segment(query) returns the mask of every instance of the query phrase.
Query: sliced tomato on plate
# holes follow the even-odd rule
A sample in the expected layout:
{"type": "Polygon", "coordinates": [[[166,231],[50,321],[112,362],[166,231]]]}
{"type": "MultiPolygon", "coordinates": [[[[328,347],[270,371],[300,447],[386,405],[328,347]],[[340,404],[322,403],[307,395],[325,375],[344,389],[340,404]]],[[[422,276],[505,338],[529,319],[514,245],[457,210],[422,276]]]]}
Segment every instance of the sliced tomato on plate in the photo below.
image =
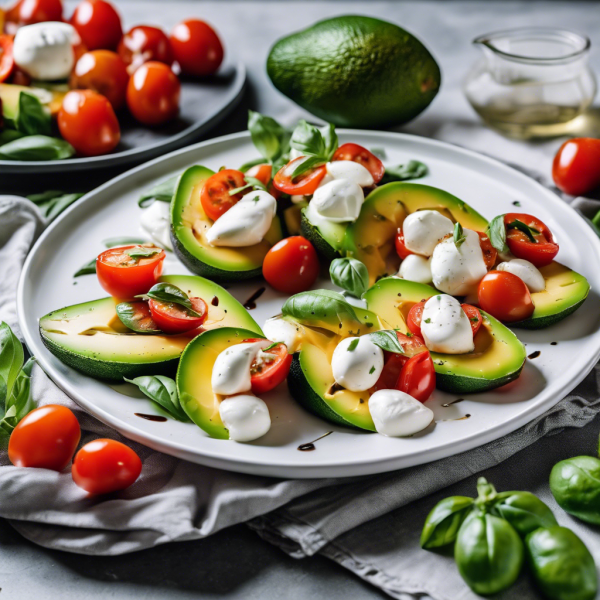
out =
{"type": "Polygon", "coordinates": [[[189,299],[193,309],[199,316],[192,315],[184,306],[169,302],[162,302],[154,299],[150,299],[148,304],[152,318],[161,331],[171,334],[177,334],[187,332],[198,328],[205,322],[208,312],[208,306],[201,298],[193,297],[189,299]]]}
{"type": "Polygon", "coordinates": [[[400,332],[395,332],[404,351],[404,354],[388,352],[384,352],[384,367],[381,374],[372,391],[380,389],[394,389],[404,366],[410,359],[420,353],[428,352],[421,338],[413,335],[406,335],[400,332]]]}
{"type": "Polygon", "coordinates": [[[506,242],[511,252],[518,258],[527,260],[537,267],[541,267],[550,264],[558,252],[559,246],[555,243],[553,235],[548,227],[542,221],[531,215],[522,213],[509,213],[504,215],[504,222],[506,229],[506,242]]]}
{"type": "Polygon", "coordinates": [[[310,157],[301,156],[291,161],[277,172],[273,180],[274,187],[284,193],[292,195],[309,195],[313,194],[326,174],[326,169],[325,165],[318,166],[292,179],[292,175],[297,167],[303,162],[309,159],[310,157]]]}
{"type": "Polygon", "coordinates": [[[243,191],[232,195],[230,192],[247,184],[243,173],[233,169],[224,169],[207,178],[201,193],[201,204],[206,214],[211,220],[215,221],[237,203],[243,197],[243,191]]]}
{"type": "Polygon", "coordinates": [[[0,82],[6,81],[10,76],[14,68],[13,49],[13,40],[12,36],[6,35],[0,35],[0,82]]]}
{"type": "Polygon", "coordinates": [[[385,172],[385,167],[380,159],[367,149],[357,144],[351,143],[345,143],[336,150],[331,161],[350,160],[358,163],[366,168],[371,174],[375,184],[380,182],[385,172]]]}
{"type": "Polygon", "coordinates": [[[494,267],[497,259],[497,250],[493,246],[489,238],[486,233],[482,232],[477,232],[479,236],[480,240],[480,246],[482,251],[485,264],[488,270],[494,267]]]}
{"type": "Polygon", "coordinates": [[[403,260],[414,253],[408,249],[405,244],[403,231],[399,227],[395,239],[395,245],[398,256],[403,260]]]}
{"type": "Polygon", "coordinates": [[[428,350],[417,354],[408,360],[403,366],[397,381],[394,387],[399,390],[408,394],[421,402],[425,402],[431,395],[435,389],[436,381],[436,376],[433,362],[428,350]]]}
{"type": "MultiPolygon", "coordinates": [[[[251,366],[251,384],[253,393],[259,395],[272,390],[284,381],[288,375],[292,361],[292,355],[288,353],[287,347],[282,343],[280,343],[264,351],[272,360],[267,359],[264,357],[255,360],[251,366]]],[[[257,338],[244,340],[247,343],[265,341],[257,338]]]]}

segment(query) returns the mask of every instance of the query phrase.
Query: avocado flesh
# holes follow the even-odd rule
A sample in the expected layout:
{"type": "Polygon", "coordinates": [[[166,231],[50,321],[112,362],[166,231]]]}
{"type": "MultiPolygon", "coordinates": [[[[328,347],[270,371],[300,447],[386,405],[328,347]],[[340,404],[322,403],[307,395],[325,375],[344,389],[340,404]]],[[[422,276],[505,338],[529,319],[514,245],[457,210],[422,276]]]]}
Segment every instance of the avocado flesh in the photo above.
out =
{"type": "Polygon", "coordinates": [[[200,196],[205,182],[214,172],[202,166],[192,166],[181,174],[171,205],[171,237],[175,253],[185,266],[193,272],[216,281],[231,282],[255,277],[261,274],[263,260],[269,249],[283,237],[280,221],[278,217],[274,217],[271,227],[261,242],[255,245],[241,248],[211,246],[206,240],[206,233],[213,223],[206,215],[201,205],[200,196]]]}
{"type": "MultiPolygon", "coordinates": [[[[116,315],[115,305],[120,301],[110,298],[104,298],[54,311],[40,319],[40,335],[45,346],[65,364],[87,375],[101,379],[122,381],[123,377],[136,377],[142,375],[173,374],[176,369],[180,355],[197,331],[179,335],[158,335],[136,334],[123,325],[116,315]]],[[[162,277],[161,281],[175,285],[193,297],[203,297],[209,308],[208,317],[203,326],[204,330],[230,326],[240,326],[261,335],[261,329],[239,302],[219,285],[199,277],[175,275],[162,277]],[[218,297],[218,305],[214,306],[211,300],[218,297]]]]}
{"type": "Polygon", "coordinates": [[[219,411],[221,397],[212,390],[212,372],[214,364],[219,354],[226,349],[243,341],[250,338],[264,337],[261,333],[251,330],[233,327],[222,327],[207,332],[197,337],[187,346],[182,355],[176,378],[181,405],[192,421],[213,438],[222,439],[229,439],[229,433],[222,422],[219,411]]]}
{"type": "Polygon", "coordinates": [[[439,67],[429,52],[418,39],[396,25],[377,19],[360,16],[341,16],[321,21],[304,30],[280,39],[272,48],[267,59],[267,72],[276,88],[295,102],[313,114],[339,126],[366,128],[380,128],[405,123],[423,111],[437,94],[441,79],[439,67]]]}
{"type": "Polygon", "coordinates": [[[17,121],[19,109],[19,97],[22,91],[28,93],[37,97],[43,105],[48,107],[52,115],[56,115],[60,109],[66,91],[58,91],[33,87],[29,87],[12,84],[0,83],[0,102],[3,117],[13,123],[17,121]]]}

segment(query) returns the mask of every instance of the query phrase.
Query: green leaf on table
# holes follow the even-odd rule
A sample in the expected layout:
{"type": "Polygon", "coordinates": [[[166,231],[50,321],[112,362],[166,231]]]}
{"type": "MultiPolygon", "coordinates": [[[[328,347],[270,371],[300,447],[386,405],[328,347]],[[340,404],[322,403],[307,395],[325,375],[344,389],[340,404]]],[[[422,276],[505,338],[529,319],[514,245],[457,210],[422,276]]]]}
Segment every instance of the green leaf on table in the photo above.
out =
{"type": "MultiPolygon", "coordinates": [[[[248,116],[248,128],[250,132],[253,143],[264,159],[271,163],[288,154],[291,135],[289,131],[278,123],[275,119],[250,110],[248,116]]],[[[241,170],[244,171],[251,167],[244,165],[241,170]]],[[[257,165],[266,162],[262,160],[257,165]]]]}
{"type": "Polygon", "coordinates": [[[23,365],[24,355],[22,344],[12,331],[6,322],[0,323],[0,379],[2,383],[0,387],[3,393],[0,397],[0,410],[3,414],[8,408],[7,402],[11,395],[16,380],[23,365]]]}
{"type": "Polygon", "coordinates": [[[138,201],[138,205],[143,208],[150,205],[153,201],[161,201],[170,203],[176,190],[177,184],[179,179],[179,175],[176,175],[157,184],[142,194],[138,201]]]}
{"type": "Polygon", "coordinates": [[[508,251],[508,247],[506,243],[506,228],[504,222],[504,214],[494,217],[490,222],[486,231],[492,245],[498,252],[504,253],[508,251]]]}
{"type": "Polygon", "coordinates": [[[337,258],[332,261],[330,265],[330,276],[333,283],[358,298],[361,298],[368,287],[369,280],[368,269],[361,261],[353,258],[337,258]]]}
{"type": "Polygon", "coordinates": [[[32,368],[35,363],[35,358],[30,358],[20,371],[16,379],[11,393],[7,400],[5,413],[0,423],[0,436],[4,433],[9,435],[23,417],[24,417],[36,407],[31,394],[31,374],[32,368]]]}
{"type": "Polygon", "coordinates": [[[17,130],[26,135],[37,136],[35,135],[51,136],[51,118],[50,111],[42,105],[42,104],[37,96],[24,92],[19,93],[19,102],[18,117],[16,121],[16,126],[17,130]]]}
{"type": "Polygon", "coordinates": [[[145,295],[136,296],[144,299],[149,298],[160,302],[176,304],[185,308],[188,314],[193,317],[200,317],[201,315],[194,310],[188,295],[179,288],[171,284],[162,282],[154,285],[145,295]]]}
{"type": "Polygon", "coordinates": [[[95,258],[81,266],[73,276],[75,278],[80,276],[92,274],[96,274],[96,263],[97,259],[95,258]]]}
{"type": "Polygon", "coordinates": [[[45,161],[65,159],[74,156],[75,150],[69,143],[62,139],[41,135],[28,135],[7,143],[0,146],[0,159],[28,161],[45,161]]]}
{"type": "Polygon", "coordinates": [[[400,354],[405,354],[405,352],[397,337],[396,331],[392,330],[383,330],[371,333],[366,336],[371,342],[385,351],[400,354]]]}
{"type": "Polygon", "coordinates": [[[132,380],[124,378],[126,381],[135,385],[149,398],[155,402],[170,414],[174,418],[179,421],[186,422],[190,422],[189,418],[181,406],[177,390],[176,382],[168,377],[159,375],[157,376],[141,376],[132,380]]]}
{"type": "Polygon", "coordinates": [[[415,160],[410,160],[408,163],[399,165],[395,167],[386,166],[384,175],[381,181],[382,184],[398,181],[403,181],[421,178],[428,174],[428,167],[422,162],[415,160]]]}

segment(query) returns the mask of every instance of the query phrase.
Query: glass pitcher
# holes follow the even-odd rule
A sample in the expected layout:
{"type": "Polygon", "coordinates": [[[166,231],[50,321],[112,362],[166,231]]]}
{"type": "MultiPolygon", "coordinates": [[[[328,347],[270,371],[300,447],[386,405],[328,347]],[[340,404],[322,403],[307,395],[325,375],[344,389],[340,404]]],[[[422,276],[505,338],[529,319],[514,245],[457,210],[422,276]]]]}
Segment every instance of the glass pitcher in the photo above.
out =
{"type": "Polygon", "coordinates": [[[472,42],[483,51],[483,56],[474,66],[468,76],[464,86],[465,95],[475,110],[488,125],[511,137],[526,138],[555,136],[567,134],[575,130],[578,117],[591,105],[596,92],[596,80],[588,65],[590,42],[586,37],[566,30],[543,28],[523,28],[496,32],[478,37],[472,42]]]}

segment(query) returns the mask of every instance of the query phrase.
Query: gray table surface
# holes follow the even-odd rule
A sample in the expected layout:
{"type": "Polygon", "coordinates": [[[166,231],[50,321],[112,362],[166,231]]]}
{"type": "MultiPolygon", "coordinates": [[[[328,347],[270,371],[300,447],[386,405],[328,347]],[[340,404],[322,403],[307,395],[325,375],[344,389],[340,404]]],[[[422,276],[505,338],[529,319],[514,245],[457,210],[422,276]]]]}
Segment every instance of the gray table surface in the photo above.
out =
{"type": "MultiPolygon", "coordinates": [[[[279,37],[327,16],[363,13],[394,21],[416,34],[430,49],[442,67],[444,79],[441,94],[424,114],[402,130],[437,137],[452,138],[439,133],[458,124],[464,129],[476,128],[477,120],[460,91],[461,81],[477,55],[468,42],[478,34],[507,27],[538,25],[565,27],[583,32],[591,37],[593,46],[600,47],[600,14],[595,3],[577,2],[529,2],[492,0],[483,2],[424,1],[416,2],[293,2],[287,1],[209,2],[149,0],[116,0],[127,27],[140,23],[159,24],[167,28],[189,15],[204,18],[213,24],[221,34],[230,58],[243,60],[249,69],[249,87],[239,110],[216,129],[210,137],[245,129],[247,108],[268,113],[290,125],[299,116],[308,116],[273,89],[263,69],[268,48],[279,37]]],[[[168,545],[122,557],[90,557],[45,550],[24,540],[4,521],[0,520],[0,599],[56,598],[92,600],[98,598],[236,598],[268,600],[272,598],[331,598],[371,599],[384,597],[382,593],[351,575],[341,567],[321,557],[295,561],[261,540],[244,526],[233,527],[205,540],[168,545]]],[[[66,175],[58,181],[28,177],[27,181],[0,177],[0,193],[14,192],[23,194],[60,185],[59,189],[87,189],[106,180],[110,174],[102,174],[93,179],[66,175]]],[[[538,167],[543,171],[549,168],[551,152],[540,152],[538,167]]],[[[592,63],[596,72],[600,72],[599,52],[593,52],[592,63]]],[[[67,12],[75,5],[69,0],[67,12]]],[[[599,418],[590,427],[598,428],[599,418]]]]}

